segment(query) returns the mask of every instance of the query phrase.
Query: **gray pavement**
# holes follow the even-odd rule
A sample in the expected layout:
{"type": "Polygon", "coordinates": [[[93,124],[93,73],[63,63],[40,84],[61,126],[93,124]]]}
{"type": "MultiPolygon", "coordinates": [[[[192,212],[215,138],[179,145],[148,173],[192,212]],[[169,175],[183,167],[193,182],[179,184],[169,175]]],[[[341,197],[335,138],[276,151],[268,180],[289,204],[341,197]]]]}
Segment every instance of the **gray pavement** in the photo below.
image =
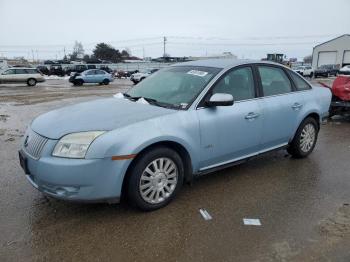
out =
{"type": "Polygon", "coordinates": [[[350,261],[350,118],[334,117],[322,125],[315,151],[306,159],[298,160],[290,158],[285,151],[269,153],[244,164],[200,177],[192,186],[186,185],[175,201],[163,209],[149,213],[142,213],[123,203],[118,205],[98,204],[74,204],[45,197],[28,183],[18,163],[17,154],[21,137],[26,127],[35,116],[52,109],[74,103],[111,95],[117,92],[127,90],[132,84],[127,80],[117,80],[110,86],[94,86],[72,87],[63,80],[51,80],[34,88],[0,85],[0,261],[350,261]],[[243,218],[259,218],[262,226],[248,226],[243,224],[243,218]],[[198,211],[203,207],[213,219],[205,220],[198,211]]]}

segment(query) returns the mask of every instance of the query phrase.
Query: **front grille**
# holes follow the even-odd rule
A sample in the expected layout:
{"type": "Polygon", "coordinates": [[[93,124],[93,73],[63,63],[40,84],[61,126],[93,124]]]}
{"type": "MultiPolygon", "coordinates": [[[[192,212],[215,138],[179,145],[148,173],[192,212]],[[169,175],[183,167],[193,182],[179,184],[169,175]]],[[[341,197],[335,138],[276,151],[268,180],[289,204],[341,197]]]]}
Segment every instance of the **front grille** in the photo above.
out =
{"type": "Polygon", "coordinates": [[[29,130],[26,135],[24,141],[23,148],[25,152],[35,159],[39,159],[43,148],[48,140],[48,139],[38,134],[31,130],[29,130]]]}

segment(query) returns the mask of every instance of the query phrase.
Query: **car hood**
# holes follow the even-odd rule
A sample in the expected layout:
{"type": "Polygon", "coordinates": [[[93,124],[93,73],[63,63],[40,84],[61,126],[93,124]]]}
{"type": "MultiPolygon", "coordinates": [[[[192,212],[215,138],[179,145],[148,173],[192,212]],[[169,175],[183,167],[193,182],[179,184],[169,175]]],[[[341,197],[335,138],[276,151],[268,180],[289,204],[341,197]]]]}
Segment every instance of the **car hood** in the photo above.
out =
{"type": "Polygon", "coordinates": [[[52,139],[58,139],[67,134],[76,132],[91,131],[95,131],[99,130],[104,131],[108,131],[123,127],[137,122],[177,112],[178,111],[136,102],[125,99],[115,98],[106,98],[77,104],[48,112],[39,116],[32,122],[31,126],[32,130],[43,136],[52,139]]]}

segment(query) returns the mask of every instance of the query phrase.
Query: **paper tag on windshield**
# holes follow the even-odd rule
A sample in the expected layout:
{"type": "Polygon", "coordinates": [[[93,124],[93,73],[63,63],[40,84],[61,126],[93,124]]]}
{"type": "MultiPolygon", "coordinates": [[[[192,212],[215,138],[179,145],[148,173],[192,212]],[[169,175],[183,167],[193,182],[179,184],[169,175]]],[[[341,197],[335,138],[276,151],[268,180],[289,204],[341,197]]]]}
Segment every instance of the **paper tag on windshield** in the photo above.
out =
{"type": "Polygon", "coordinates": [[[186,73],[188,74],[194,75],[198,76],[203,77],[207,75],[208,73],[208,72],[196,70],[190,70],[190,71],[186,73]]]}

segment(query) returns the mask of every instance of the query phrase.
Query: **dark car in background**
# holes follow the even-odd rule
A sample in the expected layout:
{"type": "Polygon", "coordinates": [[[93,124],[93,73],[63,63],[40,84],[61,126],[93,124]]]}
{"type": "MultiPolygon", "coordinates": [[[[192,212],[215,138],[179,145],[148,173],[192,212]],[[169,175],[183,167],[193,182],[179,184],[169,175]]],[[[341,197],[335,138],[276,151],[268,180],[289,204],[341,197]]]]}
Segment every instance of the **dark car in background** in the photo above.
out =
{"type": "Polygon", "coordinates": [[[99,69],[107,72],[107,73],[111,73],[114,71],[112,69],[107,66],[101,65],[99,68],[99,69]]]}
{"type": "Polygon", "coordinates": [[[322,65],[314,71],[314,77],[316,78],[320,76],[323,77],[336,76],[338,74],[339,68],[335,65],[330,64],[328,65],[322,65]]]}
{"type": "Polygon", "coordinates": [[[35,68],[40,72],[45,75],[49,75],[50,73],[49,68],[45,65],[40,65],[35,68]]]}
{"type": "Polygon", "coordinates": [[[94,65],[88,65],[91,67],[87,67],[89,66],[85,64],[76,64],[78,65],[73,65],[68,67],[67,69],[66,67],[65,74],[67,75],[71,75],[73,73],[81,73],[89,69],[96,69],[96,66],[94,65]]]}
{"type": "Polygon", "coordinates": [[[65,75],[64,71],[62,67],[62,65],[58,64],[52,64],[54,65],[50,65],[49,74],[50,75],[63,76],[65,75]]]}
{"type": "Polygon", "coordinates": [[[118,70],[115,74],[116,77],[120,79],[121,78],[126,78],[131,77],[131,75],[140,72],[137,70],[131,70],[133,71],[127,70],[118,70]]]}

